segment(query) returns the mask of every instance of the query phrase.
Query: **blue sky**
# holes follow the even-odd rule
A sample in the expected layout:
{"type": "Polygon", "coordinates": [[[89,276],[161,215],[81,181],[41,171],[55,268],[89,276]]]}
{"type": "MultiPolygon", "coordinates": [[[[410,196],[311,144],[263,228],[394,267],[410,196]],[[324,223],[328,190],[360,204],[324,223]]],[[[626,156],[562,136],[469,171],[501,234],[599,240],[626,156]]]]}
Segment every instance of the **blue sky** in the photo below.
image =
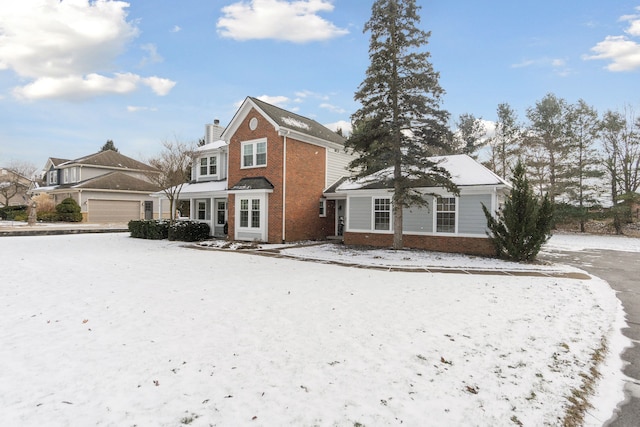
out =
{"type": "MultiPolygon", "coordinates": [[[[245,96],[255,96],[328,125],[349,121],[358,104],[352,98],[368,67],[369,34],[363,34],[362,27],[369,18],[372,1],[338,0],[146,0],[113,1],[99,0],[0,0],[0,164],[26,160],[41,168],[48,157],[75,158],[97,151],[110,138],[123,154],[143,160],[158,153],[164,140],[196,141],[204,135],[204,125],[218,119],[226,126],[245,96]]],[[[526,110],[550,91],[572,103],[582,98],[600,111],[640,106],[640,0],[544,0],[521,2],[501,0],[460,0],[438,1],[417,0],[421,8],[421,28],[432,32],[428,48],[446,94],[442,105],[454,117],[467,112],[492,122],[498,103],[509,102],[524,122],[526,110]]]]}

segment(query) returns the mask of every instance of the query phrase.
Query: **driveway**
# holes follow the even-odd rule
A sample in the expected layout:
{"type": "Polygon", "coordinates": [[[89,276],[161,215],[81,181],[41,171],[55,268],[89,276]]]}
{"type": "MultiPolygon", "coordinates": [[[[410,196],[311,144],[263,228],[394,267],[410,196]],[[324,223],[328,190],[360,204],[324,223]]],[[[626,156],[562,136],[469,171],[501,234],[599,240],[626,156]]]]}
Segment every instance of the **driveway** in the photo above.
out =
{"type": "Polygon", "coordinates": [[[624,335],[633,340],[633,346],[626,349],[622,355],[622,359],[628,363],[623,370],[624,374],[629,377],[625,387],[626,400],[619,405],[614,416],[604,424],[608,427],[638,427],[640,418],[640,280],[638,280],[638,264],[640,260],[640,253],[605,250],[586,250],[573,252],[549,251],[541,255],[541,258],[575,266],[607,281],[616,292],[625,309],[628,327],[623,330],[624,335]]]}

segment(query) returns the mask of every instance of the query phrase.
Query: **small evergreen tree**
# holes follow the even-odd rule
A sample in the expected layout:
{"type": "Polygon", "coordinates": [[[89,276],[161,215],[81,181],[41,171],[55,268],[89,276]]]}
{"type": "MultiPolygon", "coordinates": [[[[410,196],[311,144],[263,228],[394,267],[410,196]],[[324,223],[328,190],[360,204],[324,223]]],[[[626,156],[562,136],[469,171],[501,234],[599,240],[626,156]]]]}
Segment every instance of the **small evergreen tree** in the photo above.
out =
{"type": "Polygon", "coordinates": [[[519,160],[513,171],[513,187],[502,209],[495,218],[484,205],[482,206],[486,217],[489,230],[488,234],[495,248],[498,257],[515,261],[534,261],[542,246],[551,236],[551,231],[553,215],[553,205],[547,193],[540,201],[536,196],[525,174],[525,166],[519,160]]]}
{"type": "Polygon", "coordinates": [[[61,203],[56,206],[56,211],[58,215],[58,219],[61,221],[70,222],[78,222],[82,221],[81,207],[78,204],[73,198],[69,197],[69,198],[64,199],[61,203]]]}
{"type": "Polygon", "coordinates": [[[111,150],[117,152],[118,152],[118,150],[115,146],[113,140],[107,140],[105,144],[101,147],[100,152],[105,152],[103,151],[111,150]]]}

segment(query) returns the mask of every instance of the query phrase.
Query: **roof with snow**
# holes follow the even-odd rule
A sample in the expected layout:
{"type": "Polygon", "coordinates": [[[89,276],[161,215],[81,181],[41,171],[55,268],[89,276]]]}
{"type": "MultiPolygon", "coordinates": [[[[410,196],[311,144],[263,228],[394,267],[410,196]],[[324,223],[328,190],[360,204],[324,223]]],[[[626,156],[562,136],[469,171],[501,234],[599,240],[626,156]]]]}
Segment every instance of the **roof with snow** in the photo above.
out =
{"type": "Polygon", "coordinates": [[[146,171],[153,171],[157,172],[157,170],[151,166],[121,154],[121,153],[111,150],[104,151],[92,154],[76,159],[67,161],[56,166],[63,168],[78,165],[83,165],[103,167],[107,167],[146,171]]]}
{"type": "MultiPolygon", "coordinates": [[[[227,189],[227,180],[222,180],[218,181],[212,181],[188,183],[183,184],[180,192],[180,196],[191,196],[205,194],[210,197],[211,193],[221,192],[225,192],[227,189]]],[[[164,197],[164,191],[159,191],[152,194],[152,196],[157,197],[164,197]]]]}
{"type": "Polygon", "coordinates": [[[228,145],[224,140],[217,140],[201,146],[195,148],[194,151],[197,152],[202,152],[217,149],[224,147],[228,145]]]}
{"type": "MultiPolygon", "coordinates": [[[[449,172],[451,176],[451,181],[459,187],[492,185],[511,186],[507,182],[484,166],[467,155],[463,155],[440,156],[430,157],[429,160],[437,163],[438,167],[443,168],[449,172]]],[[[340,183],[331,187],[327,192],[337,192],[353,190],[389,188],[392,186],[388,184],[393,176],[393,168],[387,168],[361,178],[344,180],[340,183]]]]}
{"type": "Polygon", "coordinates": [[[247,98],[252,101],[260,110],[281,127],[287,129],[298,132],[327,141],[343,145],[345,141],[345,138],[314,120],[291,112],[267,103],[258,99],[253,97],[247,98]]]}

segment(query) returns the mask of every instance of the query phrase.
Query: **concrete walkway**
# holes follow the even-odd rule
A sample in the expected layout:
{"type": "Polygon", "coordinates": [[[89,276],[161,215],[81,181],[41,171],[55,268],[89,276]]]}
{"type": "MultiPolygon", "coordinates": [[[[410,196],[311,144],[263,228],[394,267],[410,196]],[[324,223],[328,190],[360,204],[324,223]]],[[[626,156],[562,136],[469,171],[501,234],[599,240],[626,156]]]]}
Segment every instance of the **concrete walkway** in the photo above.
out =
{"type": "Polygon", "coordinates": [[[117,224],[113,223],[107,224],[81,223],[38,223],[31,226],[21,222],[4,221],[0,221],[0,236],[26,236],[49,235],[74,234],[95,233],[128,232],[127,224],[117,224]]]}

